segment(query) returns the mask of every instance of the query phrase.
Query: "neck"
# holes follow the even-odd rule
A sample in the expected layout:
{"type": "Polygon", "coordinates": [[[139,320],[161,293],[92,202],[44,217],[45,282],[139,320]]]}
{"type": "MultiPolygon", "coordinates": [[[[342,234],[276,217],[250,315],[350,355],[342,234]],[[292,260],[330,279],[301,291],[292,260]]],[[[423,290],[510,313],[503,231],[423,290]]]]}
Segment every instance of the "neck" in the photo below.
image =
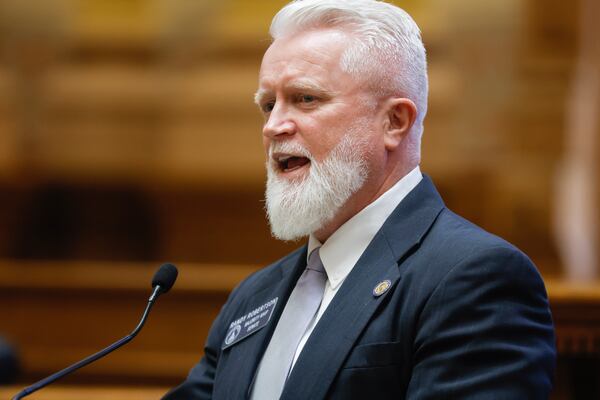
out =
{"type": "Polygon", "coordinates": [[[358,191],[343,205],[335,216],[320,229],[312,233],[321,243],[325,243],[326,240],[345,223],[365,208],[376,200],[416,167],[417,163],[415,165],[399,168],[393,173],[389,174],[382,180],[376,184],[366,184],[358,191]]]}

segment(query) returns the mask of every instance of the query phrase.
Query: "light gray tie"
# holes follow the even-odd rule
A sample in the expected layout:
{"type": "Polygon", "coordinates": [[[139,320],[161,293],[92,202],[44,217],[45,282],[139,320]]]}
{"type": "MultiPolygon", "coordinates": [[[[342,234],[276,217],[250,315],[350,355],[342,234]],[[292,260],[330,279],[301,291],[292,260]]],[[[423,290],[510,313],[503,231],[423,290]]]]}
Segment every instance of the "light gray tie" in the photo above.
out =
{"type": "Polygon", "coordinates": [[[299,343],[318,310],[323,297],[327,276],[320,258],[319,252],[320,248],[316,248],[310,255],[306,269],[298,280],[288,300],[259,366],[252,390],[251,400],[274,400],[279,399],[290,370],[295,353],[299,343]]]}

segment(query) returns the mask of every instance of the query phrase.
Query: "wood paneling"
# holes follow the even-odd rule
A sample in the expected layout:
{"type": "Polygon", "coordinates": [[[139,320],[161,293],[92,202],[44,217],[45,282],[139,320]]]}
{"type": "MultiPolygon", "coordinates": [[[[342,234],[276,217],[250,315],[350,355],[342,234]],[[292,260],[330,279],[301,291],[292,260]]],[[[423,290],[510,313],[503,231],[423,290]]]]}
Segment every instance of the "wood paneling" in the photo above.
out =
{"type": "MultiPolygon", "coordinates": [[[[108,387],[85,386],[81,387],[73,386],[57,386],[55,387],[48,387],[36,393],[30,398],[40,400],[79,400],[83,399],[88,400],[155,400],[160,398],[168,391],[168,387],[149,387],[143,388],[127,386],[117,387],[112,386],[108,387]]],[[[11,387],[0,388],[0,398],[7,399],[11,398],[23,388],[15,386],[11,387]]]]}
{"type": "MultiPolygon", "coordinates": [[[[252,101],[262,53],[269,44],[267,30],[271,16],[286,2],[275,0],[257,3],[244,0],[216,1],[136,1],[121,5],[112,2],[48,0],[54,6],[32,7],[32,1],[4,1],[0,22],[0,76],[0,181],[10,188],[26,185],[35,186],[50,181],[75,188],[92,185],[141,187],[166,191],[174,189],[186,204],[195,200],[197,192],[211,192],[217,200],[225,193],[261,193],[265,178],[260,129],[262,120],[252,101]],[[43,20],[44,13],[54,16],[42,24],[27,23],[43,20]]],[[[483,227],[516,243],[541,266],[552,265],[561,272],[552,232],[552,202],[556,171],[563,147],[565,99],[575,54],[578,3],[536,0],[486,2],[471,0],[403,2],[419,23],[429,52],[430,104],[423,144],[423,169],[443,188],[449,206],[483,227]]],[[[179,225],[158,247],[178,250],[177,256],[185,260],[202,261],[190,245],[175,247],[171,238],[188,236],[189,229],[179,225]]],[[[185,220],[184,209],[171,208],[151,217],[157,220],[185,220]]],[[[215,227],[229,215],[225,203],[213,210],[215,227]]],[[[228,237],[219,237],[213,247],[227,248],[228,237]]],[[[260,221],[263,211],[255,208],[250,219],[260,221]]],[[[81,253],[75,253],[64,258],[81,258],[81,253]]],[[[13,207],[12,213],[27,212],[13,207]]],[[[98,258],[92,250],[87,257],[98,258]]]]}
{"type": "Polygon", "coordinates": [[[552,311],[557,335],[557,348],[562,355],[591,355],[600,356],[600,282],[589,282],[585,283],[556,280],[548,280],[547,289],[551,298],[552,311]]]}
{"type": "MultiPolygon", "coordinates": [[[[136,325],[140,318],[150,292],[150,282],[156,266],[148,264],[51,263],[6,262],[0,263],[0,313],[3,317],[0,323],[0,332],[18,347],[24,370],[23,380],[30,381],[65,367],[82,358],[97,351],[129,333],[136,325]]],[[[233,287],[257,268],[243,265],[197,265],[181,264],[179,278],[173,290],[158,300],[145,327],[136,339],[114,354],[77,373],[73,381],[145,382],[174,384],[184,378],[188,371],[200,358],[206,336],[211,324],[233,287]]]]}
{"type": "MultiPolygon", "coordinates": [[[[128,263],[68,263],[3,261],[0,265],[0,311],[3,317],[0,323],[0,331],[19,347],[24,367],[23,380],[29,381],[60,369],[106,346],[130,332],[137,323],[150,291],[149,283],[156,265],[128,263]]],[[[223,265],[181,264],[179,278],[172,291],[159,299],[144,329],[134,341],[105,359],[79,372],[69,380],[73,382],[129,382],[173,384],[184,378],[188,370],[199,360],[209,327],[234,286],[258,267],[247,265],[223,265]]],[[[547,283],[556,328],[558,348],[561,356],[585,355],[589,357],[600,355],[600,283],[589,283],[586,287],[551,278],[547,283]]]]}

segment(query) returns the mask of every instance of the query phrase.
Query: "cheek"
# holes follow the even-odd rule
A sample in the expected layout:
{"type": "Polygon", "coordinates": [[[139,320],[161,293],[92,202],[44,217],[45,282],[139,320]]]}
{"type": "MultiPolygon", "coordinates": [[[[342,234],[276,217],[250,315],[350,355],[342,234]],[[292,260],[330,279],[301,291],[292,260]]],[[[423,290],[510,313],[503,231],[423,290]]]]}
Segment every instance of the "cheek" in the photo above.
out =
{"type": "Polygon", "coordinates": [[[315,159],[317,161],[323,161],[329,155],[331,151],[339,141],[341,135],[338,135],[334,126],[324,126],[306,133],[306,135],[303,135],[302,140],[307,148],[315,159]]]}
{"type": "Polygon", "coordinates": [[[339,142],[342,137],[348,133],[351,125],[351,121],[348,121],[344,118],[339,116],[335,116],[330,118],[323,118],[309,122],[305,125],[305,129],[300,131],[305,133],[305,139],[318,148],[325,148],[329,149],[335,146],[339,142]]]}

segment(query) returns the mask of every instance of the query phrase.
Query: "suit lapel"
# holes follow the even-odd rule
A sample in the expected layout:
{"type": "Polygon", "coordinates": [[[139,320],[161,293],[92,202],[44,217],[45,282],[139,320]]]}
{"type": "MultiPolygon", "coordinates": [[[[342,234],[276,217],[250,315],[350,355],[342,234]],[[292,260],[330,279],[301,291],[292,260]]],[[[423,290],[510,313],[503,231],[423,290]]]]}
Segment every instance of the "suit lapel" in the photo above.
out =
{"type": "Polygon", "coordinates": [[[214,387],[220,390],[214,393],[214,398],[225,399],[240,399],[247,398],[249,389],[254,377],[256,369],[284,307],[297,279],[306,266],[306,245],[297,253],[280,264],[266,280],[265,286],[259,289],[251,296],[240,309],[239,315],[235,315],[234,319],[242,316],[273,299],[278,298],[276,305],[270,320],[265,327],[247,337],[224,351],[229,353],[226,364],[235,366],[226,370],[232,372],[223,377],[224,381],[214,387]]]}
{"type": "Polygon", "coordinates": [[[385,297],[393,292],[401,274],[398,264],[416,249],[444,206],[439,195],[428,178],[424,177],[417,187],[403,200],[376,235],[344,282],[318,323],[307,342],[284,388],[281,399],[321,399],[325,397],[329,388],[347,356],[358,338],[385,297]],[[391,288],[381,296],[375,296],[372,291],[381,281],[390,280],[391,288]]]}
{"type": "Polygon", "coordinates": [[[379,240],[369,247],[372,252],[383,251],[384,256],[376,259],[366,252],[345,281],[311,334],[284,388],[281,399],[319,399],[324,398],[329,387],[350,350],[377,307],[386,295],[391,292],[399,277],[397,265],[384,241],[379,240]],[[387,279],[391,281],[392,288],[378,298],[373,295],[373,289],[380,282],[387,279]]]}

